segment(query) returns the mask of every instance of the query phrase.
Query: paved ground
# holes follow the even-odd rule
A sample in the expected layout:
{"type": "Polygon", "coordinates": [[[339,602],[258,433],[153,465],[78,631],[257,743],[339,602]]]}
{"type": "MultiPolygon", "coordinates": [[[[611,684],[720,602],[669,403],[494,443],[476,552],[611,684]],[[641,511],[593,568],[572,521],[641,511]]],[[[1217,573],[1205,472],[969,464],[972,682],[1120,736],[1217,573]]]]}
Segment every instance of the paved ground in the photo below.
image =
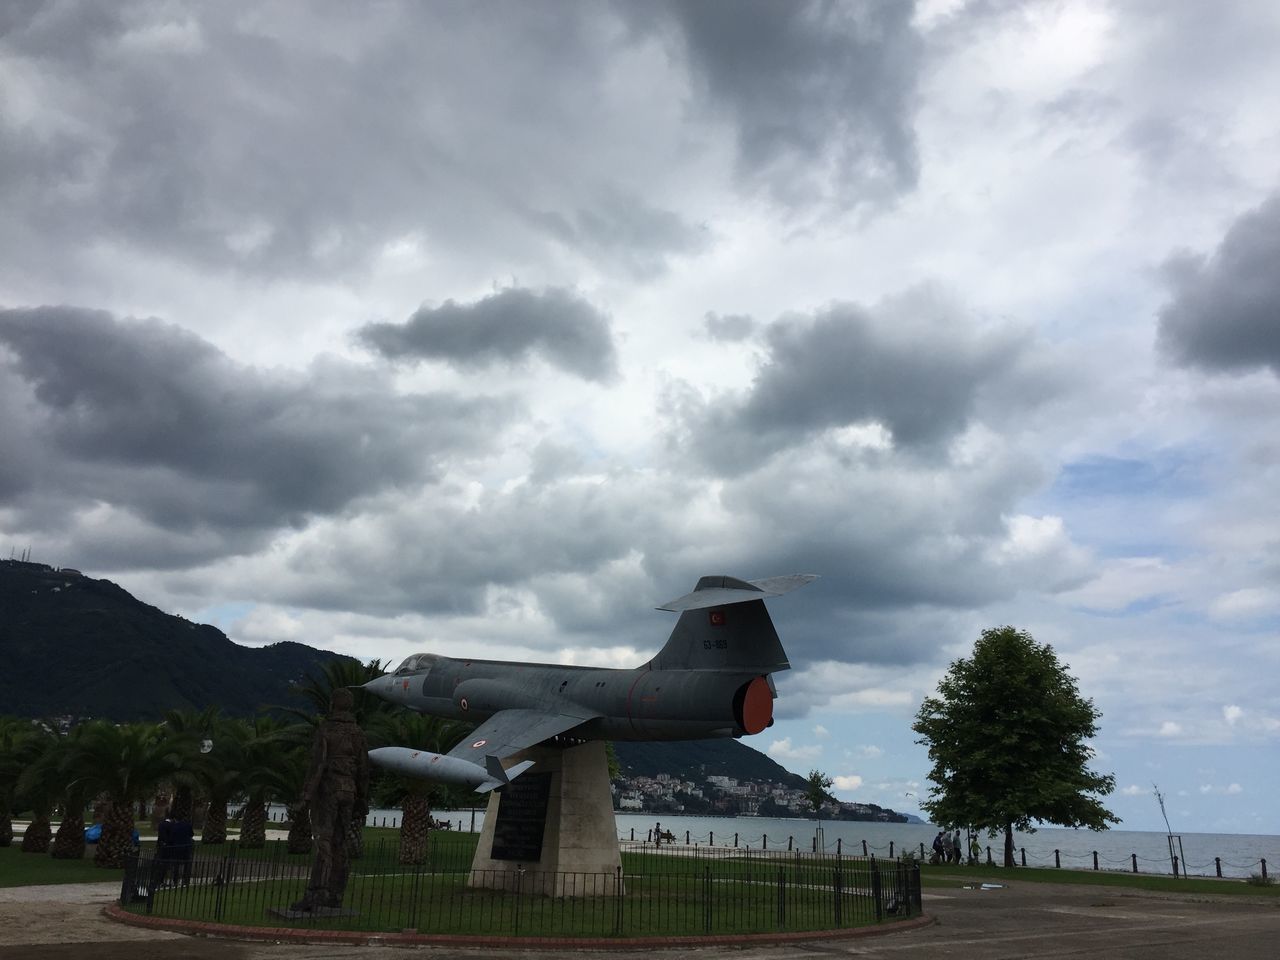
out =
{"type": "MultiPolygon", "coordinates": [[[[765,947],[682,949],[700,960],[830,960],[834,958],[1009,960],[1016,958],[1122,958],[1128,960],[1190,960],[1213,956],[1274,957],[1280,949],[1280,901],[1169,895],[1101,888],[1016,882],[1005,889],[936,891],[926,894],[925,909],[937,922],[921,929],[880,937],[765,947]]],[[[65,886],[0,889],[0,960],[157,960],[185,956],[201,960],[327,960],[344,956],[367,960],[401,960],[414,953],[426,960],[478,960],[496,955],[489,949],[318,946],[232,943],[142,930],[106,920],[100,910],[119,889],[116,884],[82,884],[65,886]]],[[[654,954],[649,951],[572,951],[580,959],[634,960],[654,954]]],[[[545,960],[558,954],[546,951],[513,951],[503,956],[545,960]]]]}

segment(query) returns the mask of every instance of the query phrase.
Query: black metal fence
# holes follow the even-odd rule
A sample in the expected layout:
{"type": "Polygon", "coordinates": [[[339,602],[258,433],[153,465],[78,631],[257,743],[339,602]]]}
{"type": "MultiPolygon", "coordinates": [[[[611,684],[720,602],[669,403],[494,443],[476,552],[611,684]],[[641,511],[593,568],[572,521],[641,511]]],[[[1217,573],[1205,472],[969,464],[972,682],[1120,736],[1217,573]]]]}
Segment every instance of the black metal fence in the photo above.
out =
{"type": "Polygon", "coordinates": [[[352,865],[342,909],[308,914],[289,910],[304,894],[310,869],[309,857],[286,854],[283,843],[255,851],[240,850],[233,844],[216,856],[198,851],[186,865],[141,855],[127,867],[120,898],[125,909],[159,916],[255,926],[484,935],[579,937],[711,935],[842,929],[919,915],[921,904],[920,875],[916,862],[764,851],[715,851],[634,850],[623,852],[623,868],[611,873],[549,873],[518,868],[507,871],[472,871],[465,845],[442,850],[420,865],[401,865],[394,845],[371,845],[352,865]]]}

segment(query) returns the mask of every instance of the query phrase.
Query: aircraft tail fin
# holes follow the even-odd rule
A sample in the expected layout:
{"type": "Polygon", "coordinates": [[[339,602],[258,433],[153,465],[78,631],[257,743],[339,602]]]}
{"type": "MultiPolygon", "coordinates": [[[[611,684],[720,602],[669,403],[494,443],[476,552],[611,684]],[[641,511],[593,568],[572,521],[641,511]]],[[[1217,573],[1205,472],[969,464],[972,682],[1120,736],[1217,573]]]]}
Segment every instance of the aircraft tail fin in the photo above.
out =
{"type": "Polygon", "coordinates": [[[764,598],[779,596],[812,581],[817,576],[804,574],[750,581],[724,576],[703,576],[693,592],[657,608],[680,613],[679,619],[667,642],[650,663],[652,669],[694,669],[759,672],[763,674],[788,669],[790,665],[764,603],[764,598]]]}
{"type": "Polygon", "coordinates": [[[515,764],[509,768],[503,768],[500,759],[494,755],[485,755],[485,768],[489,779],[476,788],[476,792],[486,793],[494,789],[502,787],[534,765],[534,761],[528,760],[515,764]]]}

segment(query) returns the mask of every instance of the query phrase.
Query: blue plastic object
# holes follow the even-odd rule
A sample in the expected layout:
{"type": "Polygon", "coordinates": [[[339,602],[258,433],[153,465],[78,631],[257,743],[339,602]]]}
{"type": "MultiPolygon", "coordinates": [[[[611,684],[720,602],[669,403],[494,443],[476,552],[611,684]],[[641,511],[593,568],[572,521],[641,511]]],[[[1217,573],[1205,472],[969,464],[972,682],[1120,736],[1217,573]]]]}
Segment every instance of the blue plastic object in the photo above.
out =
{"type": "MultiPolygon", "coordinates": [[[[99,842],[103,827],[101,823],[95,823],[90,826],[85,828],[84,835],[85,842],[91,844],[99,842]]],[[[140,841],[140,834],[135,828],[132,832],[132,840],[136,846],[140,841]]]]}

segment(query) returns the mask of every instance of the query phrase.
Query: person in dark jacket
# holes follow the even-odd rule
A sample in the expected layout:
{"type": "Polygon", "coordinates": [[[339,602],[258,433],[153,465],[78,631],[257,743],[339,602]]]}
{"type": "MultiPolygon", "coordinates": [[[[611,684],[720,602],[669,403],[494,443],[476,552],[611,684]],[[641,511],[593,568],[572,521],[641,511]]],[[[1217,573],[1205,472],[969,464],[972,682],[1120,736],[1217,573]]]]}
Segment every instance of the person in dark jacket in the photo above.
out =
{"type": "Polygon", "coordinates": [[[189,819],[174,819],[170,832],[170,848],[173,867],[175,884],[180,880],[183,887],[189,886],[192,872],[192,864],[194,849],[194,834],[193,825],[189,819]]]}

